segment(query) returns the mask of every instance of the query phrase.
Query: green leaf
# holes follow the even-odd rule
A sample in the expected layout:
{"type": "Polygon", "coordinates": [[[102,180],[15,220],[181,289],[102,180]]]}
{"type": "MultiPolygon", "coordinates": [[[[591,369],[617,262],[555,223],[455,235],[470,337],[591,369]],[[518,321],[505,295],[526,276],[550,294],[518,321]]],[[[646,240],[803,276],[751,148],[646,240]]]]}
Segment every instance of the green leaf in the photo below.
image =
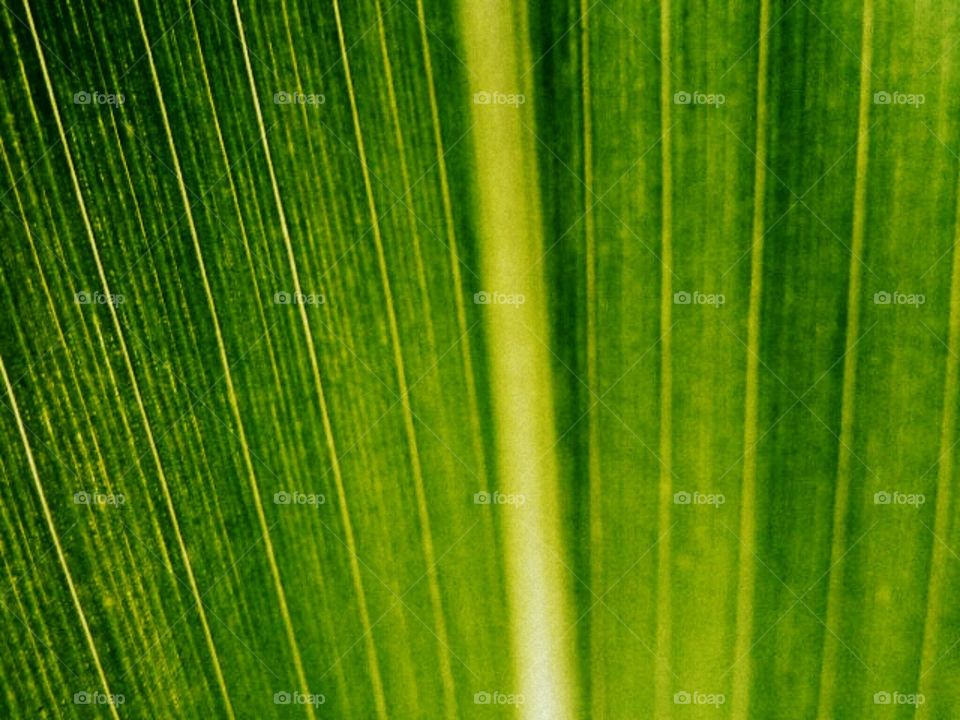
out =
{"type": "Polygon", "coordinates": [[[960,616],[954,602],[960,561],[954,503],[960,333],[957,183],[960,9],[935,2],[679,0],[526,3],[422,0],[110,2],[15,0],[0,9],[0,223],[6,243],[0,266],[0,397],[2,716],[22,718],[487,718],[954,718],[960,705],[960,616]]]}

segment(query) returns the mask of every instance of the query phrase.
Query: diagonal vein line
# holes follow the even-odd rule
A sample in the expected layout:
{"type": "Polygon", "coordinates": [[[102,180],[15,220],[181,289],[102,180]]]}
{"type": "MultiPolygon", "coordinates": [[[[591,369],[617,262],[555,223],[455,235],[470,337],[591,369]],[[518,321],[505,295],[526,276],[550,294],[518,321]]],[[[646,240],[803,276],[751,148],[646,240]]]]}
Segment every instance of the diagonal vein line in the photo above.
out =
{"type": "MultiPolygon", "coordinates": [[[[598,204],[602,205],[607,211],[631,233],[634,237],[661,265],[665,265],[663,259],[625,222],[607,205],[603,198],[595,193],[592,188],[592,181],[590,186],[566,164],[564,160],[525,122],[521,121],[530,134],[563,166],[584,188],[591,197],[596,198],[596,202],[588,208],[581,218],[585,218],[588,225],[592,225],[592,210],[598,204]]],[[[680,279],[672,269],[668,268],[675,279],[680,279]]]]}
{"type": "Polygon", "coordinates": [[[719,77],[718,81],[723,79],[727,75],[756,47],[766,40],[767,37],[784,18],[799,4],[798,0],[785,10],[773,24],[764,23],[765,30],[761,33],[759,38],[719,77]]]}
{"type": "MultiPolygon", "coordinates": [[[[846,648],[849,652],[865,669],[876,677],[876,674],[863,660],[841,637],[825,624],[809,605],[803,600],[819,581],[809,588],[803,595],[799,595],[776,573],[753,551],[752,557],[769,572],[797,601],[791,608],[795,607],[797,603],[801,604],[814,618],[823,627],[846,648]]],[[[726,530],[739,541],[739,536],[721,520],[726,530]]],[[[870,532],[880,521],[876,521],[868,530],[864,532],[863,536],[870,532]]]]}
{"type": "MultiPolygon", "coordinates": [[[[0,195],[0,200],[6,197],[31,171],[39,163],[52,151],[61,143],[61,138],[58,136],[54,143],[47,147],[41,155],[32,163],[25,170],[17,179],[12,182],[11,186],[0,195]]],[[[71,132],[77,123],[75,123],[65,130],[67,135],[71,132]]]]}
{"type": "MultiPolygon", "coordinates": [[[[822,20],[810,7],[804,0],[798,0],[799,4],[803,5],[806,10],[837,39],[840,44],[861,64],[861,74],[869,73],[875,80],[881,80],[873,71],[872,66],[872,53],[869,48],[863,52],[866,60],[857,55],[836,33],[833,29],[822,20]]],[[[865,5],[871,0],[864,0],[865,5]]]]}
{"type": "MultiPolygon", "coordinates": [[[[225,628],[254,658],[278,680],[281,680],[280,676],[255,652],[240,638],[226,622],[205,603],[203,603],[205,610],[225,628]]],[[[149,555],[162,563],[162,558],[152,551],[148,545],[125,523],[121,521],[126,531],[130,533],[144,548],[149,555]]],[[[191,589],[189,585],[175,573],[173,573],[174,579],[186,588],[191,589]]],[[[259,539],[242,555],[240,559],[244,556],[265,538],[262,534],[259,539]]],[[[212,590],[216,583],[206,590],[208,591],[201,594],[201,599],[212,590]]],[[[231,570],[239,562],[238,558],[227,572],[231,570]]],[[[275,521],[267,530],[268,531],[280,521],[275,521]]],[[[187,611],[181,619],[189,612],[189,607],[187,611]]],[[[221,579],[226,575],[221,575],[221,579]]],[[[172,631],[172,627],[168,629],[172,631]]]]}
{"type": "MultiPolygon", "coordinates": [[[[313,380],[322,421],[324,435],[333,470],[340,514],[347,536],[347,548],[355,549],[355,541],[339,459],[321,376],[310,324],[304,304],[298,304],[313,380]]],[[[270,181],[295,292],[302,295],[300,279],[284,208],[267,137],[255,79],[238,3],[233,0],[232,5],[242,47],[246,72],[261,138],[270,181]]],[[[372,642],[368,638],[367,655],[378,716],[381,720],[386,720],[386,704],[376,651],[372,642]]],[[[357,597],[361,620],[365,628],[369,628],[370,622],[365,593],[355,555],[350,555],[351,575],[357,597]]],[[[312,706],[307,706],[309,714],[313,716],[312,706]]]]}
{"type": "MultiPolygon", "coordinates": [[[[261,142],[258,136],[227,168],[227,170],[210,184],[205,191],[195,198],[194,202],[213,214],[201,201],[214,190],[224,178],[229,178],[231,188],[233,188],[232,170],[252,149],[261,142]]],[[[157,240],[151,243],[118,278],[118,283],[128,276],[144,257],[176,228],[186,216],[186,210],[178,216],[178,217],[157,240]]],[[[238,212],[240,227],[245,239],[245,232],[242,217],[238,212]]],[[[265,131],[269,134],[276,126],[276,122],[265,131]]],[[[217,129],[219,132],[219,121],[215,119],[217,129]]],[[[233,189],[234,197],[237,192],[233,189]]]]}
{"type": "MultiPolygon", "coordinates": [[[[79,618],[85,639],[95,665],[98,677],[106,695],[111,696],[110,687],[92,634],[61,544],[60,538],[42,485],[27,436],[25,427],[2,357],[0,357],[0,370],[13,410],[36,491],[40,500],[47,527],[54,542],[59,563],[64,574],[75,611],[79,618]]],[[[108,707],[114,720],[120,720],[115,703],[110,703],[108,707]]],[[[28,17],[32,20],[28,11],[28,17]]]]}
{"type": "Polygon", "coordinates": [[[28,4],[28,0],[25,0],[25,7],[29,24],[23,21],[18,14],[13,11],[7,3],[0,0],[0,2],[14,18],[34,35],[35,42],[40,45],[66,69],[72,75],[79,81],[80,78],[53,50],[36,35],[33,19],[28,4]]]}
{"type": "MultiPolygon", "coordinates": [[[[398,387],[401,395],[406,442],[409,453],[424,557],[428,569],[434,566],[434,547],[427,498],[414,422],[414,414],[408,395],[405,366],[394,302],[376,204],[367,159],[351,68],[346,45],[339,0],[333,0],[336,24],[358,154],[362,170],[366,198],[372,226],[381,286],[383,293],[398,387]]],[[[444,706],[453,717],[457,714],[456,692],[449,656],[454,654],[450,651],[438,579],[431,569],[428,578],[429,595],[435,628],[435,635],[439,645],[440,672],[444,695],[444,706]]]]}
{"type": "MultiPolygon", "coordinates": [[[[173,30],[186,15],[192,12],[193,8],[200,0],[193,0],[186,10],[179,15],[174,22],[167,27],[148,47],[148,50],[152,50],[152,48],[162,41],[164,37],[173,30]]],[[[134,62],[129,65],[117,79],[118,82],[123,80],[136,65],[148,55],[148,51],[144,51],[134,62]]]]}

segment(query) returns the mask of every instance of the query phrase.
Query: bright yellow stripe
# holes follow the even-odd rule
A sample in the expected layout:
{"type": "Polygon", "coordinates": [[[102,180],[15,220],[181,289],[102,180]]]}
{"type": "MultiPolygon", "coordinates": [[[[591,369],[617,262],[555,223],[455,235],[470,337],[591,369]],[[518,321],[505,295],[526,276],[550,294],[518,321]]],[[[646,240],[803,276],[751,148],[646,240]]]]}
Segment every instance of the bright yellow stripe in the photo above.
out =
{"type": "MultiPolygon", "coordinates": [[[[535,150],[523,124],[532,120],[530,103],[522,106],[472,104],[478,225],[482,266],[485,290],[525,295],[524,305],[487,305],[482,308],[488,341],[499,487],[502,492],[525,495],[525,505],[489,507],[501,517],[514,668],[518,686],[499,690],[524,693],[525,703],[516,708],[522,718],[563,720],[575,717],[579,693],[570,643],[563,638],[572,624],[572,603],[567,573],[553,556],[564,556],[559,503],[550,351],[536,338],[549,338],[548,299],[543,275],[533,271],[544,246],[535,150]]],[[[460,4],[462,30],[471,76],[479,84],[472,90],[516,94],[525,91],[519,84],[524,22],[522,6],[507,0],[463,0],[460,4]]]]}

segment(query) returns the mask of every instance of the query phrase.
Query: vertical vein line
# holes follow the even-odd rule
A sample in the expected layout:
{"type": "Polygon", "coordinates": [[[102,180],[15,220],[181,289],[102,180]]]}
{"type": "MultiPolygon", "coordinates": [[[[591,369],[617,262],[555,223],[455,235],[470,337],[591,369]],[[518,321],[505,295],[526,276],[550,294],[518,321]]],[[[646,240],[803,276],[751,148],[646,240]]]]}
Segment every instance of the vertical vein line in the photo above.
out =
{"type": "Polygon", "coordinates": [[[770,1],[762,0],[758,30],[760,34],[757,73],[756,134],[751,255],[751,268],[747,336],[744,427],[744,446],[745,450],[740,509],[738,580],[734,658],[739,659],[732,682],[732,718],[745,720],[749,717],[750,695],[753,665],[750,653],[752,644],[754,603],[756,576],[756,499],[759,386],[760,335],[765,217],[766,168],[768,151],[768,89],[770,1]]]}
{"type": "MultiPolygon", "coordinates": [[[[328,407],[322,382],[312,333],[305,305],[300,303],[298,307],[327,445],[338,499],[338,505],[345,536],[352,579],[364,633],[364,639],[377,717],[383,720],[387,717],[386,703],[382,680],[356,548],[356,541],[348,505],[344,483],[328,407]]],[[[241,15],[237,0],[232,0],[233,9],[244,58],[245,66],[271,184],[295,292],[302,295],[302,289],[285,213],[274,168],[255,79],[241,15]]]]}
{"type": "MultiPolygon", "coordinates": [[[[115,330],[131,385],[157,472],[165,502],[187,575],[219,686],[230,717],[234,717],[216,649],[196,582],[192,565],[173,502],[172,498],[137,378],[115,307],[112,303],[106,303],[115,330]]],[[[68,166],[74,192],[77,199],[85,230],[105,295],[109,297],[111,292],[81,189],[42,47],[28,0],[23,1],[31,34],[34,41],[46,87],[68,166]]]]}
{"type": "MultiPolygon", "coordinates": [[[[405,197],[412,189],[407,158],[407,151],[401,125],[400,114],[388,44],[383,12],[380,0],[375,0],[375,10],[377,17],[379,44],[384,68],[391,119],[398,150],[398,158],[405,197]]],[[[423,306],[423,313],[426,318],[425,328],[429,347],[435,354],[437,346],[435,335],[432,309],[421,248],[419,225],[413,209],[414,200],[412,196],[405,204],[410,235],[412,239],[417,278],[423,306]]]]}
{"type": "Polygon", "coordinates": [[[846,518],[848,514],[853,441],[857,360],[857,342],[859,335],[861,304],[862,266],[866,213],[867,176],[869,152],[869,113],[871,101],[870,79],[873,49],[873,0],[864,0],[861,52],[860,85],[858,120],[858,133],[849,279],[841,408],[841,424],[833,517],[830,565],[831,569],[828,584],[826,622],[818,701],[818,719],[829,720],[833,715],[833,702],[836,683],[838,646],[836,640],[841,610],[843,570],[837,566],[846,550],[846,518]]]}
{"type": "MultiPolygon", "coordinates": [[[[594,191],[592,99],[591,94],[589,0],[580,0],[580,40],[581,104],[583,135],[583,160],[585,241],[586,347],[587,384],[591,392],[598,393],[597,339],[597,266],[594,211],[592,199],[594,191]]],[[[599,408],[592,401],[588,410],[588,456],[590,559],[590,587],[602,592],[604,577],[603,567],[604,551],[603,517],[599,446],[599,408]]],[[[606,712],[604,647],[603,636],[594,618],[590,624],[590,666],[594,671],[589,676],[591,713],[602,718],[606,712]]]]}
{"type": "Polygon", "coordinates": [[[660,306],[661,346],[660,410],[659,446],[660,464],[658,510],[658,524],[661,540],[658,550],[656,630],[655,711],[657,717],[669,717],[671,705],[671,673],[669,667],[672,649],[671,576],[671,537],[669,533],[672,495],[672,336],[672,233],[673,211],[671,110],[671,38],[670,34],[671,12],[671,0],[662,0],[660,18],[661,95],[662,173],[661,288],[660,306]]]}
{"type": "MultiPolygon", "coordinates": [[[[943,596],[950,550],[944,543],[949,536],[952,504],[952,489],[957,423],[960,364],[960,202],[958,202],[955,232],[957,239],[954,244],[950,296],[949,325],[940,449],[936,489],[934,525],[929,574],[929,583],[920,662],[918,669],[917,692],[929,698],[927,675],[936,663],[937,642],[943,613],[943,596]]],[[[916,705],[915,716],[920,716],[922,706],[916,705]]]]}
{"type": "MultiPolygon", "coordinates": [[[[64,573],[73,604],[79,618],[86,641],[94,662],[100,683],[108,697],[112,695],[106,675],[101,662],[99,654],[75,586],[73,578],[65,557],[60,539],[39,476],[17,401],[2,358],[0,356],[0,370],[7,393],[9,397],[36,490],[38,494],[47,526],[53,540],[59,563],[64,573]]],[[[109,702],[108,706],[111,716],[116,720],[120,720],[116,704],[109,702]]]]}
{"type": "Polygon", "coordinates": [[[431,115],[441,190],[442,205],[447,232],[451,271],[454,285],[454,299],[459,335],[463,339],[460,346],[470,413],[471,430],[479,477],[485,481],[487,477],[486,460],[482,444],[483,433],[479,421],[480,413],[466,313],[457,237],[446,165],[446,159],[432,64],[423,0],[417,0],[417,12],[431,115]]]}
{"type": "Polygon", "coordinates": [[[346,44],[339,1],[333,0],[335,16],[348,94],[367,201],[372,223],[373,235],[384,298],[404,419],[405,432],[411,461],[427,576],[428,587],[438,642],[438,651],[445,706],[449,718],[458,716],[452,669],[449,655],[447,632],[435,563],[435,555],[422,471],[406,377],[398,326],[374,194],[368,166],[355,91],[346,44]]]}

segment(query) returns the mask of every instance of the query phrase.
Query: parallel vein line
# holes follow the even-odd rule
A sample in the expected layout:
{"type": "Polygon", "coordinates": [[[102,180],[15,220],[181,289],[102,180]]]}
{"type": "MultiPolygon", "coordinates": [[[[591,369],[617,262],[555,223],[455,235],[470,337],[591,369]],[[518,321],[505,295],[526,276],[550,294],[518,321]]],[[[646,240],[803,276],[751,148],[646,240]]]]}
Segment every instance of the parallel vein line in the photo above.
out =
{"type": "Polygon", "coordinates": [[[452,200],[446,165],[446,156],[449,150],[445,150],[439,111],[423,0],[417,0],[417,13],[432,122],[444,217],[447,232],[451,271],[454,285],[454,302],[459,332],[464,341],[460,347],[467,393],[474,450],[479,475],[485,482],[487,477],[486,460],[482,445],[483,434],[479,422],[479,406],[466,313],[465,302],[452,200]]]}
{"type": "MultiPolygon", "coordinates": [[[[106,675],[93,637],[75,586],[72,574],[66,560],[60,540],[37,469],[13,388],[10,383],[2,357],[0,357],[0,370],[16,421],[33,480],[40,500],[45,520],[54,542],[59,563],[64,573],[73,604],[79,618],[87,645],[91,653],[101,685],[108,697],[112,695],[106,675]]],[[[116,704],[108,703],[109,712],[115,720],[120,720],[116,704]]],[[[28,9],[28,17],[32,23],[28,9]]]]}
{"type": "MultiPolygon", "coordinates": [[[[662,0],[660,8],[661,71],[660,76],[660,97],[662,144],[662,198],[660,328],[672,328],[672,195],[673,191],[672,176],[671,90],[670,43],[671,5],[670,0],[662,0]]],[[[672,643],[671,582],[671,535],[666,532],[658,550],[656,626],[656,654],[662,660],[656,664],[654,705],[656,717],[669,717],[671,704],[671,680],[669,671],[672,643]]],[[[661,467],[658,492],[658,526],[661,532],[670,525],[672,486],[672,330],[662,334],[661,353],[659,452],[661,467]]]]}
{"type": "MultiPolygon", "coordinates": [[[[182,534],[171,494],[142,396],[137,378],[115,307],[112,303],[106,303],[115,329],[138,408],[153,459],[157,469],[162,491],[185,568],[188,575],[207,644],[212,658],[222,694],[229,708],[229,699],[223,679],[217,652],[209,628],[204,608],[200,599],[188,551],[182,534]]],[[[36,28],[28,0],[24,0],[29,26],[37,51],[41,69],[64,150],[72,183],[101,283],[107,298],[111,295],[110,289],[77,175],[68,141],[66,136],[42,47],[36,28]]]]}
{"type": "MultiPolygon", "coordinates": [[[[841,406],[841,429],[839,441],[837,475],[832,523],[831,564],[832,568],[845,551],[846,535],[846,520],[849,504],[850,482],[854,421],[857,362],[856,340],[859,335],[862,287],[862,261],[865,231],[867,178],[869,146],[870,77],[872,73],[873,0],[864,0],[862,35],[862,55],[858,119],[858,139],[852,229],[852,239],[847,307],[847,320],[841,406]]],[[[835,640],[838,620],[841,614],[843,570],[835,567],[829,576],[827,596],[826,626],[831,635],[825,636],[819,690],[817,717],[821,720],[828,720],[834,716],[833,705],[837,674],[838,645],[835,640]]]]}
{"type": "Polygon", "coordinates": [[[760,305],[762,298],[763,252],[765,233],[765,209],[768,107],[767,99],[769,60],[770,1],[763,0],[760,11],[759,30],[760,34],[757,77],[757,115],[751,256],[751,262],[745,392],[743,477],[741,491],[739,539],[739,560],[734,657],[745,659],[737,668],[733,681],[731,716],[737,720],[749,718],[750,696],[753,663],[749,654],[752,644],[756,574],[756,495],[758,428],[759,415],[760,305]]]}
{"type": "MultiPolygon", "coordinates": [[[[304,304],[298,304],[312,374],[316,391],[338,499],[338,505],[344,527],[352,577],[362,623],[377,715],[383,720],[387,717],[386,703],[380,670],[372,635],[368,607],[357,557],[355,537],[348,507],[344,484],[327,403],[323,387],[311,328],[304,304]]],[[[291,240],[264,124],[262,111],[239,6],[236,0],[232,3],[253,103],[260,133],[267,167],[294,286],[295,293],[302,294],[302,290],[291,240]]]]}
{"type": "Polygon", "coordinates": [[[427,581],[437,639],[445,707],[449,717],[454,718],[458,715],[447,633],[435,563],[432,533],[416,434],[407,384],[399,331],[379,221],[366,154],[353,80],[346,45],[339,0],[333,0],[334,11],[348,94],[369,211],[386,309],[403,412],[405,432],[411,461],[424,555],[428,570],[427,581]]]}

